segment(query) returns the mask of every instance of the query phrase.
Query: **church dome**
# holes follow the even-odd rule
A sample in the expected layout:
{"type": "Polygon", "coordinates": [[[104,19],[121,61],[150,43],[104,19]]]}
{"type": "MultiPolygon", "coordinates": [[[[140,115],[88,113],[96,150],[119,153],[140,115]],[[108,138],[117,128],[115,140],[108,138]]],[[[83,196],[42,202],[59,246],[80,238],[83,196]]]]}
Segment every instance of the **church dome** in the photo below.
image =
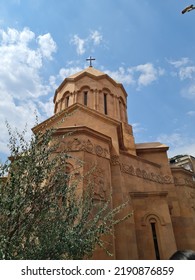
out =
{"type": "Polygon", "coordinates": [[[70,76],[65,78],[64,80],[56,90],[54,98],[54,105],[55,103],[54,113],[58,113],[76,103],[82,104],[86,106],[110,117],[127,123],[126,102],[127,104],[127,94],[122,84],[117,82],[108,75],[90,66],[87,68],[70,76]]]}

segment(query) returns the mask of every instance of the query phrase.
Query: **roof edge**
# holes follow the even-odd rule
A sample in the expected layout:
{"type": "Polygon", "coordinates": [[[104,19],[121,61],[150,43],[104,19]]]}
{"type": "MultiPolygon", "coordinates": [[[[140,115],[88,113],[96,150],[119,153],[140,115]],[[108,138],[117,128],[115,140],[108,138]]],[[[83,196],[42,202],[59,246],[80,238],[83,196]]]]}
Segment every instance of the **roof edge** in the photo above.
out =
{"type": "Polygon", "coordinates": [[[121,88],[125,95],[125,97],[127,97],[127,93],[122,83],[120,83],[116,81],[107,74],[102,72],[102,73],[98,70],[100,74],[96,75],[86,70],[90,68],[87,68],[82,71],[78,72],[78,75],[75,74],[75,76],[73,75],[65,78],[59,86],[55,91],[55,93],[53,101],[55,104],[56,97],[58,92],[62,89],[64,85],[68,82],[72,83],[75,82],[85,76],[92,77],[90,78],[95,78],[97,80],[101,80],[99,79],[105,78],[109,80],[113,85],[121,88]]]}

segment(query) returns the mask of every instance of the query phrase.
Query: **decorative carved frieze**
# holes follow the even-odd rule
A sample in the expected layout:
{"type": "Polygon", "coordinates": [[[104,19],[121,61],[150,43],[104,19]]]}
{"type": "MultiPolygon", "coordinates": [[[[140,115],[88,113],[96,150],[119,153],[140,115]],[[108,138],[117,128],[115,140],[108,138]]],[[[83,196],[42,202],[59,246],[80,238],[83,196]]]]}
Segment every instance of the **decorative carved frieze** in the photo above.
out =
{"type": "Polygon", "coordinates": [[[195,188],[195,181],[194,183],[193,178],[181,177],[174,177],[174,182],[176,186],[187,186],[193,188],[195,188]]]}
{"type": "Polygon", "coordinates": [[[152,172],[147,171],[144,169],[139,168],[125,163],[121,163],[120,160],[119,156],[115,155],[114,154],[111,158],[111,165],[116,166],[114,165],[119,165],[120,167],[121,172],[147,180],[155,182],[162,184],[169,184],[173,183],[172,177],[168,175],[163,175],[152,172]]]}
{"type": "Polygon", "coordinates": [[[111,165],[114,165],[112,166],[116,165],[120,165],[120,161],[119,156],[116,155],[112,155],[111,158],[111,165]]]}
{"type": "Polygon", "coordinates": [[[69,141],[64,141],[62,145],[63,145],[63,149],[68,152],[73,151],[86,151],[90,153],[95,154],[101,157],[108,158],[110,158],[110,154],[108,149],[98,144],[93,143],[90,139],[82,138],[75,138],[69,141]]]}

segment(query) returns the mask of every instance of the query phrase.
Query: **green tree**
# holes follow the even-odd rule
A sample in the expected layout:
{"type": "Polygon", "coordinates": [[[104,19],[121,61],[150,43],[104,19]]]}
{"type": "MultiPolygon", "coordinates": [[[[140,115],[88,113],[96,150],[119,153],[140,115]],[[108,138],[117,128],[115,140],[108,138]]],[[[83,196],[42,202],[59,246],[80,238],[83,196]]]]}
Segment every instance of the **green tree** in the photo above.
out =
{"type": "MultiPolygon", "coordinates": [[[[8,125],[9,137],[10,135],[9,146],[11,155],[10,160],[0,166],[0,259],[81,259],[91,257],[96,245],[106,248],[106,245],[103,236],[112,234],[114,225],[131,216],[131,214],[124,215],[122,219],[117,219],[117,214],[127,205],[124,204],[114,209],[110,208],[110,199],[96,203],[93,198],[93,180],[91,180],[93,170],[87,174],[78,178],[74,178],[74,171],[68,175],[66,172],[66,167],[69,156],[65,153],[59,152],[57,141],[53,141],[55,133],[55,130],[49,130],[41,134],[33,135],[29,141],[25,141],[25,131],[21,133],[17,132],[13,133],[8,125]],[[80,180],[84,180],[85,184],[84,189],[79,189],[80,180]]],[[[75,168],[79,169],[81,165],[79,160],[75,168]]]]}

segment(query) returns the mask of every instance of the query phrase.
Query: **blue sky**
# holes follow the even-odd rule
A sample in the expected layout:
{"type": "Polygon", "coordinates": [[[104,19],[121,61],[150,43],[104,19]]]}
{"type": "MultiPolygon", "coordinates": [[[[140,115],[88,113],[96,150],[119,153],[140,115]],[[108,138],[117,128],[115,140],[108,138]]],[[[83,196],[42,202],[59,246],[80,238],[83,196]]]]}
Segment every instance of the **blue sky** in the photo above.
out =
{"type": "Polygon", "coordinates": [[[195,11],[182,15],[181,10],[192,3],[189,1],[173,0],[48,0],[0,0],[0,7],[0,147],[0,156],[3,160],[9,153],[7,145],[8,137],[5,120],[9,122],[12,128],[17,127],[22,130],[28,124],[29,132],[35,121],[35,110],[41,122],[53,114],[53,96],[56,88],[64,78],[88,66],[85,59],[91,55],[97,59],[92,65],[101,71],[105,72],[118,81],[122,82],[128,94],[128,119],[133,128],[136,142],[151,142],[160,141],[169,146],[169,156],[186,153],[195,156],[195,34],[194,30],[195,22],[195,11]]]}

